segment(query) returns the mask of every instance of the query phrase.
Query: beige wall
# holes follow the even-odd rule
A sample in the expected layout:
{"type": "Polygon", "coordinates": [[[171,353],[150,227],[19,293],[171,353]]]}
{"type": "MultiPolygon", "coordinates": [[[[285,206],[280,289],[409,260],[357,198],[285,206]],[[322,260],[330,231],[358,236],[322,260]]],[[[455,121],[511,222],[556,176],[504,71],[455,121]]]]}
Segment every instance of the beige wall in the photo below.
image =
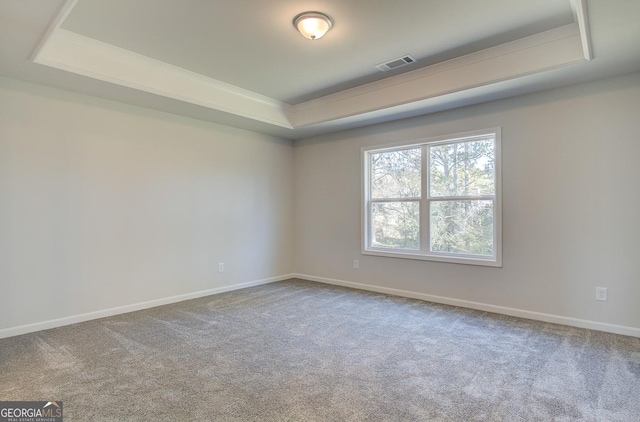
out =
{"type": "Polygon", "coordinates": [[[640,74],[628,76],[454,110],[432,115],[303,140],[295,144],[295,253],[296,271],[301,274],[364,284],[604,323],[640,328],[640,84],[640,74]],[[361,184],[360,163],[361,147],[487,128],[502,126],[503,202],[503,269],[360,255],[360,206],[361,184]],[[595,286],[609,288],[609,302],[595,302],[595,286]],[[353,259],[360,260],[360,270],[353,269],[353,259]]]}
{"type": "Polygon", "coordinates": [[[640,220],[640,141],[640,74],[448,111],[432,115],[298,141],[294,145],[284,140],[22,82],[0,78],[0,330],[16,327],[288,274],[292,272],[370,285],[629,327],[640,329],[640,220]],[[504,265],[501,269],[360,255],[360,147],[485,128],[502,126],[504,265]],[[609,302],[595,302],[595,286],[609,287],[609,302]],[[225,262],[226,272],[218,273],[218,262],[225,262]],[[353,269],[353,259],[360,260],[360,270],[353,269]]]}
{"type": "Polygon", "coordinates": [[[8,79],[0,78],[0,329],[34,323],[288,274],[292,271],[292,169],[293,148],[288,141],[8,79]],[[218,273],[218,262],[225,262],[225,273],[218,273]]]}

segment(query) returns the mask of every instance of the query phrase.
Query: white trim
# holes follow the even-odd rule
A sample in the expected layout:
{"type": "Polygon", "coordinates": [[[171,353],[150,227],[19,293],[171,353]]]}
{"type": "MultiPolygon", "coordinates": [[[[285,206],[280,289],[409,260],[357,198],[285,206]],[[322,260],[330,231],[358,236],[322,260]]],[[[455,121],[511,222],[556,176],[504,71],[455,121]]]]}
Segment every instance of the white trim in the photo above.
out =
{"type": "Polygon", "coordinates": [[[0,329],[0,339],[39,331],[73,324],[92,320],[136,311],[203,297],[270,283],[295,278],[293,274],[279,276],[224,286],[206,290],[132,304],[96,311],[28,324],[4,329],[0,329]]]}
{"type": "Polygon", "coordinates": [[[578,24],[574,23],[459,57],[443,62],[311,100],[293,106],[293,128],[304,127],[348,117],[355,116],[442,96],[545,71],[584,61],[584,57],[578,24]]]}
{"type": "Polygon", "coordinates": [[[574,13],[574,19],[579,27],[584,57],[587,61],[591,61],[593,58],[588,20],[586,0],[570,0],[573,13],[574,13]]]}
{"type": "Polygon", "coordinates": [[[310,129],[366,122],[373,117],[391,119],[409,111],[417,111],[439,102],[446,102],[449,95],[464,93],[467,99],[474,98],[473,89],[493,85],[500,92],[499,83],[591,59],[591,52],[585,0],[571,0],[574,13],[574,23],[436,64],[305,102],[293,105],[235,86],[63,29],[61,25],[79,0],[66,0],[63,6],[31,57],[34,62],[96,79],[189,103],[285,129],[284,133],[303,128],[310,129]]]}
{"type": "Polygon", "coordinates": [[[479,63],[533,48],[555,43],[579,35],[579,29],[576,23],[573,23],[495,46],[420,68],[392,77],[362,85],[301,103],[296,104],[296,108],[301,111],[314,108],[331,103],[339,102],[348,98],[364,95],[383,89],[416,81],[422,81],[426,77],[472,66],[479,63]]]}
{"type": "Polygon", "coordinates": [[[502,267],[502,196],[501,127],[494,127],[485,129],[424,138],[406,140],[380,145],[366,146],[361,148],[361,254],[366,255],[432,261],[494,267],[502,267]],[[429,167],[427,151],[429,146],[456,143],[471,142],[475,140],[488,139],[490,134],[493,140],[495,157],[494,174],[495,190],[494,195],[488,196],[483,195],[473,196],[438,197],[432,198],[429,194],[429,167]],[[490,256],[456,253],[430,252],[430,224],[428,218],[428,212],[423,212],[424,205],[434,201],[453,200],[469,200],[493,200],[493,247],[494,255],[490,256]],[[399,151],[411,149],[416,149],[421,146],[422,156],[422,183],[420,199],[414,198],[394,198],[372,199],[370,182],[371,168],[371,153],[399,151]],[[420,202],[420,249],[394,249],[371,246],[372,221],[371,223],[372,204],[382,202],[420,202]]]}
{"type": "Polygon", "coordinates": [[[290,105],[262,95],[162,62],[58,27],[47,39],[46,43],[34,59],[34,62],[96,79],[217,110],[289,129],[293,128],[289,121],[290,105]]]}
{"type": "Polygon", "coordinates": [[[434,295],[328,278],[296,273],[247,282],[181,295],[97,311],[66,317],[8,328],[0,330],[0,339],[107,317],[212,295],[295,278],[327,284],[334,285],[404,297],[500,314],[581,328],[590,329],[640,338],[640,328],[625,326],[531,311],[434,295]]]}
{"type": "Polygon", "coordinates": [[[485,259],[481,256],[459,254],[455,257],[450,254],[444,254],[435,252],[423,253],[418,250],[398,250],[378,248],[362,249],[361,254],[366,255],[394,258],[418,260],[440,262],[457,264],[494,267],[502,268],[502,263],[495,260],[491,256],[485,259]]]}
{"type": "Polygon", "coordinates": [[[79,0],[66,0],[58,13],[50,25],[42,40],[38,44],[36,48],[29,59],[36,63],[42,51],[46,48],[49,41],[54,35],[54,32],[57,31],[73,9],[79,0]]]}
{"type": "Polygon", "coordinates": [[[494,165],[495,177],[495,184],[494,223],[494,234],[495,262],[497,267],[502,267],[503,253],[503,240],[502,236],[503,230],[502,201],[502,127],[496,127],[495,157],[496,165],[494,165]]]}
{"type": "MultiPolygon", "coordinates": [[[[431,232],[431,216],[428,208],[430,204],[428,201],[429,194],[428,194],[431,181],[431,176],[429,171],[431,160],[429,156],[429,148],[427,144],[423,144],[421,147],[421,190],[421,196],[427,195],[420,200],[419,219],[419,228],[420,226],[419,241],[420,249],[428,249],[431,242],[432,233],[431,232]]],[[[369,178],[369,173],[365,177],[369,178]]]]}
{"type": "Polygon", "coordinates": [[[397,296],[422,300],[437,303],[495,313],[505,315],[551,323],[624,335],[635,337],[640,337],[640,328],[606,323],[563,316],[519,309],[483,303],[421,293],[353,282],[296,273],[293,277],[310,281],[387,294],[397,296]]]}

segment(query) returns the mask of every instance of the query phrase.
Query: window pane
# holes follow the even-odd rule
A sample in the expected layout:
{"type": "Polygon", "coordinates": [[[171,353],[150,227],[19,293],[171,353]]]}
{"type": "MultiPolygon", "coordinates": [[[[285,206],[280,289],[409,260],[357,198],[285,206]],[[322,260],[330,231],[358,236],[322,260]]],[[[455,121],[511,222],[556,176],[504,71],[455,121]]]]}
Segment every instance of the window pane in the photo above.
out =
{"type": "Polygon", "coordinates": [[[430,162],[430,193],[431,197],[452,196],[466,196],[491,195],[495,194],[494,177],[494,171],[495,155],[493,138],[481,140],[433,146],[429,148],[430,162]]]}
{"type": "Polygon", "coordinates": [[[419,240],[420,236],[419,221],[419,202],[415,201],[402,202],[372,203],[372,225],[371,246],[376,247],[403,249],[419,249],[420,245],[419,240]]]}
{"type": "Polygon", "coordinates": [[[371,186],[372,198],[399,198],[420,197],[421,183],[421,148],[416,148],[406,150],[394,151],[371,154],[371,186]]]}
{"type": "Polygon", "coordinates": [[[463,201],[435,201],[430,203],[431,233],[431,251],[438,252],[460,253],[493,256],[493,200],[465,200],[463,201]]]}

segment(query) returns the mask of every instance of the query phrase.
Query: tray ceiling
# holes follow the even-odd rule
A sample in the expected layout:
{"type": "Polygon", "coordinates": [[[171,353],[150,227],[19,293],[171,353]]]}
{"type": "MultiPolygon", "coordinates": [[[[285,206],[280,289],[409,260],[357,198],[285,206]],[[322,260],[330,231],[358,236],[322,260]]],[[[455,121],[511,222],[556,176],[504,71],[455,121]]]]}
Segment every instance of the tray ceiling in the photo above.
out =
{"type": "Polygon", "coordinates": [[[409,53],[419,61],[407,70],[455,57],[575,22],[569,0],[512,1],[424,0],[380,1],[362,0],[337,1],[247,0],[108,0],[80,0],[62,24],[62,28],[187,70],[291,104],[339,91],[389,76],[379,71],[373,66],[409,53]],[[292,26],[292,17],[305,10],[319,10],[332,16],[335,22],[334,28],[322,40],[310,41],[301,37],[292,26]]]}
{"type": "Polygon", "coordinates": [[[445,2],[433,0],[378,1],[352,0],[346,2],[301,0],[186,0],[178,3],[172,0],[43,0],[37,8],[19,0],[8,0],[0,5],[0,74],[87,93],[191,117],[295,139],[320,133],[397,119],[628,72],[640,70],[639,28],[632,16],[640,11],[639,3],[622,0],[540,0],[535,2],[506,0],[453,0],[445,2]],[[303,39],[292,26],[291,18],[303,10],[320,10],[332,16],[336,26],[319,41],[303,39]],[[406,54],[416,57],[417,63],[393,72],[379,72],[375,65],[406,54]]]}

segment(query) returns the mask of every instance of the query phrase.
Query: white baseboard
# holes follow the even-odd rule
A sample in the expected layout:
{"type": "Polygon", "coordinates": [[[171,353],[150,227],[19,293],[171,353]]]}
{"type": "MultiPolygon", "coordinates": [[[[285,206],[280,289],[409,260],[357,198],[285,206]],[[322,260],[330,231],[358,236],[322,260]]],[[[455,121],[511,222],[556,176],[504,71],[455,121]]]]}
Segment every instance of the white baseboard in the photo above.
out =
{"type": "Polygon", "coordinates": [[[518,309],[482,303],[414,292],[372,285],[301,274],[293,274],[296,278],[323,283],[388,294],[396,296],[404,297],[467,308],[546,322],[619,334],[636,337],[640,337],[640,328],[611,324],[556,315],[518,309]]]}
{"type": "Polygon", "coordinates": [[[126,313],[183,301],[250,287],[290,279],[296,277],[292,274],[241,283],[185,294],[117,307],[76,315],[45,321],[2,329],[0,329],[0,339],[58,327],[126,313]]]}
{"type": "Polygon", "coordinates": [[[494,305],[408,291],[347,281],[295,273],[274,277],[241,283],[165,298],[117,307],[14,327],[0,329],[0,339],[82,322],[159,306],[255,286],[295,278],[387,294],[461,307],[552,323],[613,333],[636,337],[640,337],[640,328],[624,326],[530,311],[494,305]]]}

